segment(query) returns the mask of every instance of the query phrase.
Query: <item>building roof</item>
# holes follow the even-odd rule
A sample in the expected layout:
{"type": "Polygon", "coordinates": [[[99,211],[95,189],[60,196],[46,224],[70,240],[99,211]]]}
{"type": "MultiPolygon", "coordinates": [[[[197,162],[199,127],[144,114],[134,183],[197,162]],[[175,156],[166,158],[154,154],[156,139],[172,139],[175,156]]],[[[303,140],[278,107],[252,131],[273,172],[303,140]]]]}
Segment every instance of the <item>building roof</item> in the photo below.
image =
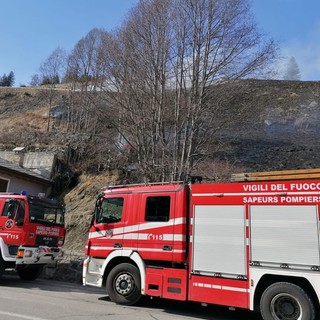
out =
{"type": "Polygon", "coordinates": [[[17,175],[24,176],[30,179],[36,180],[42,183],[46,183],[47,184],[51,183],[51,180],[44,177],[43,176],[32,171],[19,166],[19,165],[13,163],[6,160],[2,158],[0,158],[0,170],[4,170],[9,172],[14,173],[17,175]]]}

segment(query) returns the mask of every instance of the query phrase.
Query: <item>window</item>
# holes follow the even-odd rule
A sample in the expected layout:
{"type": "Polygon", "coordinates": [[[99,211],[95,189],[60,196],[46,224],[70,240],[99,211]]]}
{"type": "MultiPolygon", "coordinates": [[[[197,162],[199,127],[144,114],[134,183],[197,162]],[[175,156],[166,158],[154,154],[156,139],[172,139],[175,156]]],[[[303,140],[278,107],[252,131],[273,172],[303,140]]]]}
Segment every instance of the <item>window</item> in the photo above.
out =
{"type": "Polygon", "coordinates": [[[20,202],[16,216],[16,219],[17,225],[22,225],[24,221],[25,211],[25,205],[23,201],[20,201],[20,202]]]}
{"type": "Polygon", "coordinates": [[[96,222],[99,223],[113,223],[121,221],[122,215],[123,210],[124,200],[123,198],[106,198],[108,199],[103,199],[99,204],[96,209],[96,222]]]}
{"type": "Polygon", "coordinates": [[[49,224],[60,225],[64,225],[64,212],[63,207],[58,204],[56,205],[42,201],[40,201],[33,200],[29,202],[30,217],[30,221],[33,222],[37,222],[49,224]]]}
{"type": "Polygon", "coordinates": [[[169,221],[170,213],[170,197],[168,196],[158,196],[156,197],[147,197],[145,221],[169,221]]]}
{"type": "Polygon", "coordinates": [[[7,192],[8,184],[9,180],[2,178],[0,178],[0,192],[7,192]]]}
{"type": "Polygon", "coordinates": [[[14,199],[10,199],[5,202],[5,205],[1,215],[12,219],[15,218],[17,222],[22,223],[23,223],[25,210],[24,207],[24,203],[25,202],[14,199]]]}

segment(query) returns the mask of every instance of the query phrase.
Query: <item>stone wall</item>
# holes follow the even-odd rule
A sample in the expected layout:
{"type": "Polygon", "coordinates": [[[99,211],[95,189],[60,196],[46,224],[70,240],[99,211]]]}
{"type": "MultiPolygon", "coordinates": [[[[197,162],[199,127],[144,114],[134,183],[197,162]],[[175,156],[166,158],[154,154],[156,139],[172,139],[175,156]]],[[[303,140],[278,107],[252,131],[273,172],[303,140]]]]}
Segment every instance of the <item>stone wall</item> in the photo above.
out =
{"type": "Polygon", "coordinates": [[[12,151],[0,151],[0,157],[6,160],[14,163],[24,168],[39,174],[45,178],[50,179],[52,175],[56,159],[55,153],[49,152],[24,152],[23,150],[18,152],[12,151]]]}

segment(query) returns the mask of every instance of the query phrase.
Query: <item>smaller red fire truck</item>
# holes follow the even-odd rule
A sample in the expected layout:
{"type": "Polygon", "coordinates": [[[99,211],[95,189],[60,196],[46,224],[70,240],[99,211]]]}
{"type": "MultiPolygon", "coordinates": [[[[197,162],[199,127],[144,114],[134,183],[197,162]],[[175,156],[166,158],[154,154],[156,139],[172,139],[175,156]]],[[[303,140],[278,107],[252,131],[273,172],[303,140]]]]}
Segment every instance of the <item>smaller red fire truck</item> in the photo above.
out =
{"type": "Polygon", "coordinates": [[[199,184],[171,183],[107,187],[98,197],[86,246],[83,273],[83,285],[105,286],[110,299],[118,304],[129,305],[135,304],[142,295],[185,301],[192,301],[260,311],[264,320],[315,320],[318,315],[320,292],[320,185],[320,171],[295,171],[239,175],[235,179],[243,182],[199,184]]]}
{"type": "Polygon", "coordinates": [[[28,280],[34,280],[40,275],[45,264],[53,264],[62,259],[63,255],[62,245],[63,245],[65,236],[64,219],[64,210],[63,206],[55,201],[43,197],[35,196],[29,196],[24,194],[0,193],[0,277],[7,269],[16,270],[21,279],[28,280]]]}

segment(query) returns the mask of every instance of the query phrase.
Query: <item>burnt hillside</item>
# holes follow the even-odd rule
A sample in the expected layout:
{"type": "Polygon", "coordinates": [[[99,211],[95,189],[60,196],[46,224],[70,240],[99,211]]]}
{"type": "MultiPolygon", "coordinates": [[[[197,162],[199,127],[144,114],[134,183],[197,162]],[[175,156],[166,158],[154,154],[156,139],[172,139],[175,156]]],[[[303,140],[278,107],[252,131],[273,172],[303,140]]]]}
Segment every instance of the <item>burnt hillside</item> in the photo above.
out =
{"type": "MultiPolygon", "coordinates": [[[[320,147],[318,142],[320,131],[320,82],[282,81],[247,80],[230,83],[226,83],[210,88],[209,101],[213,105],[217,130],[215,136],[211,138],[211,145],[207,148],[212,162],[227,162],[232,164],[224,176],[229,177],[231,172],[240,171],[258,171],[320,167],[320,147]]],[[[66,136],[63,118],[52,119],[52,126],[47,131],[48,94],[47,89],[25,87],[27,88],[0,88],[0,140],[1,149],[11,149],[16,146],[26,146],[40,149],[57,148],[66,149],[66,144],[75,138],[66,136]]],[[[82,254],[96,194],[105,185],[118,183],[117,177],[105,173],[97,176],[81,174],[78,186],[64,196],[66,207],[66,220],[68,233],[66,245],[66,249],[73,254],[78,255],[82,254]]],[[[56,90],[52,103],[53,107],[62,106],[68,93],[67,89],[56,90]]],[[[82,164],[76,159],[74,163],[76,168],[82,164]]],[[[211,168],[209,164],[206,169],[209,176],[211,168]]],[[[103,149],[101,153],[102,158],[106,156],[103,149]]],[[[199,166],[196,173],[201,174],[199,166]]]]}
{"type": "Polygon", "coordinates": [[[229,84],[220,87],[220,95],[231,93],[232,98],[227,107],[217,113],[217,122],[225,122],[218,134],[225,147],[213,156],[236,163],[247,171],[258,171],[320,167],[320,147],[318,141],[320,133],[320,82],[282,81],[247,80],[233,84],[231,88],[229,84]]]}
{"type": "MultiPolygon", "coordinates": [[[[210,146],[211,158],[236,164],[235,168],[248,171],[271,170],[320,167],[318,138],[320,126],[320,82],[253,80],[242,80],[234,82],[220,84],[210,88],[209,103],[212,102],[217,129],[210,146]]],[[[49,109],[48,88],[39,88],[25,87],[23,88],[0,88],[0,145],[2,149],[25,145],[31,148],[35,146],[41,148],[64,147],[75,139],[75,135],[66,134],[63,118],[51,118],[49,132],[47,115],[49,109]]],[[[65,102],[68,98],[68,90],[65,88],[55,89],[52,101],[53,110],[59,107],[59,112],[66,112],[65,102]]],[[[85,142],[82,136],[75,149],[85,142]]]]}

